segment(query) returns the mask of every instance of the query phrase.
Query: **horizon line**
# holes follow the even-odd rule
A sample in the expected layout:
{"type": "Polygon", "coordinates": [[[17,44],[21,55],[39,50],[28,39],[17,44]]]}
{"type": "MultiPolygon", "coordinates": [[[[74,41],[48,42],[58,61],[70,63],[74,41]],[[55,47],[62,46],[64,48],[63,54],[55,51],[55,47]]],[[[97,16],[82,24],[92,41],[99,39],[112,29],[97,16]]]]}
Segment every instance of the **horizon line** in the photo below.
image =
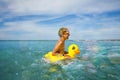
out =
{"type": "MultiPolygon", "coordinates": [[[[50,40],[44,39],[40,39],[42,40],[0,40],[1,41],[52,41],[52,40],[48,39],[50,40]]],[[[115,41],[120,41],[120,39],[93,39],[93,41],[115,41]]],[[[66,41],[92,41],[91,39],[82,39],[76,40],[72,39],[74,40],[71,39],[66,41]]],[[[55,40],[56,41],[58,39],[54,39],[53,38],[53,42],[55,40]]]]}

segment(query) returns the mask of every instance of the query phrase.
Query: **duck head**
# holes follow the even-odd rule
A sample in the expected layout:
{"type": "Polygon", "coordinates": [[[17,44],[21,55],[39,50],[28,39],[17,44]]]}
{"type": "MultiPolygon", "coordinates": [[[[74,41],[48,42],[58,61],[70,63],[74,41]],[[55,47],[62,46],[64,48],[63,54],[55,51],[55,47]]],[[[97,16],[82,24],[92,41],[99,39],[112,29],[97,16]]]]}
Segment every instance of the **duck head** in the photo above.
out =
{"type": "Polygon", "coordinates": [[[80,54],[80,50],[78,46],[75,44],[71,44],[68,48],[68,54],[73,58],[78,54],[80,54]]]}

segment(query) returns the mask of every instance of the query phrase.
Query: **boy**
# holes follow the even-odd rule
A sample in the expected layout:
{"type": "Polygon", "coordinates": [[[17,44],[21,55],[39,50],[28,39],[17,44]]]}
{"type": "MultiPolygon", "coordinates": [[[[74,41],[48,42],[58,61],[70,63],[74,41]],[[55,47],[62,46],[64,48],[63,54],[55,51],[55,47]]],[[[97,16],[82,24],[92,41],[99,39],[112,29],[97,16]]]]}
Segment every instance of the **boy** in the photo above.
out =
{"type": "Polygon", "coordinates": [[[70,58],[70,56],[66,54],[69,52],[64,51],[65,49],[65,43],[64,45],[65,40],[67,40],[68,39],[70,35],[68,29],[64,27],[62,27],[61,29],[60,27],[58,34],[60,37],[60,38],[57,43],[54,49],[53,50],[52,55],[54,56],[58,54],[61,54],[67,58],[70,58]]]}

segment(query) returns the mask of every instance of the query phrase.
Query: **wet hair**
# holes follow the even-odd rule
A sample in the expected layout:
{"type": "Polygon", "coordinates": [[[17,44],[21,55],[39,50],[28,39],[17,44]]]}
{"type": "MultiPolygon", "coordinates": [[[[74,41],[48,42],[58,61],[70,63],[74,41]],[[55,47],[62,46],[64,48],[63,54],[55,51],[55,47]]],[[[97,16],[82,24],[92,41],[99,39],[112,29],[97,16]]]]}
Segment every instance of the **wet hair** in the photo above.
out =
{"type": "Polygon", "coordinates": [[[61,36],[67,32],[69,32],[67,28],[63,27],[59,29],[58,34],[60,37],[63,37],[61,36]]]}

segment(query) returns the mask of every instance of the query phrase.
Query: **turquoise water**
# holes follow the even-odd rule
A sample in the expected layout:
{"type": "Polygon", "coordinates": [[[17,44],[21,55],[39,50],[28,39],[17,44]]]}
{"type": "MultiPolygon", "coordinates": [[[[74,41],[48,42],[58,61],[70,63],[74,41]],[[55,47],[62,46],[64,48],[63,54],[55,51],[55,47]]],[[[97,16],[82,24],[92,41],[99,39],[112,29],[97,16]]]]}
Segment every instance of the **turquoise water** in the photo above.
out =
{"type": "Polygon", "coordinates": [[[55,64],[46,63],[43,58],[44,54],[52,50],[55,45],[56,41],[49,41],[45,40],[47,41],[0,41],[0,80],[120,80],[120,41],[66,41],[66,49],[67,51],[67,47],[71,44],[74,43],[78,45],[81,51],[81,54],[78,55],[78,58],[67,62],[69,62],[70,63],[61,65],[55,64]]]}

